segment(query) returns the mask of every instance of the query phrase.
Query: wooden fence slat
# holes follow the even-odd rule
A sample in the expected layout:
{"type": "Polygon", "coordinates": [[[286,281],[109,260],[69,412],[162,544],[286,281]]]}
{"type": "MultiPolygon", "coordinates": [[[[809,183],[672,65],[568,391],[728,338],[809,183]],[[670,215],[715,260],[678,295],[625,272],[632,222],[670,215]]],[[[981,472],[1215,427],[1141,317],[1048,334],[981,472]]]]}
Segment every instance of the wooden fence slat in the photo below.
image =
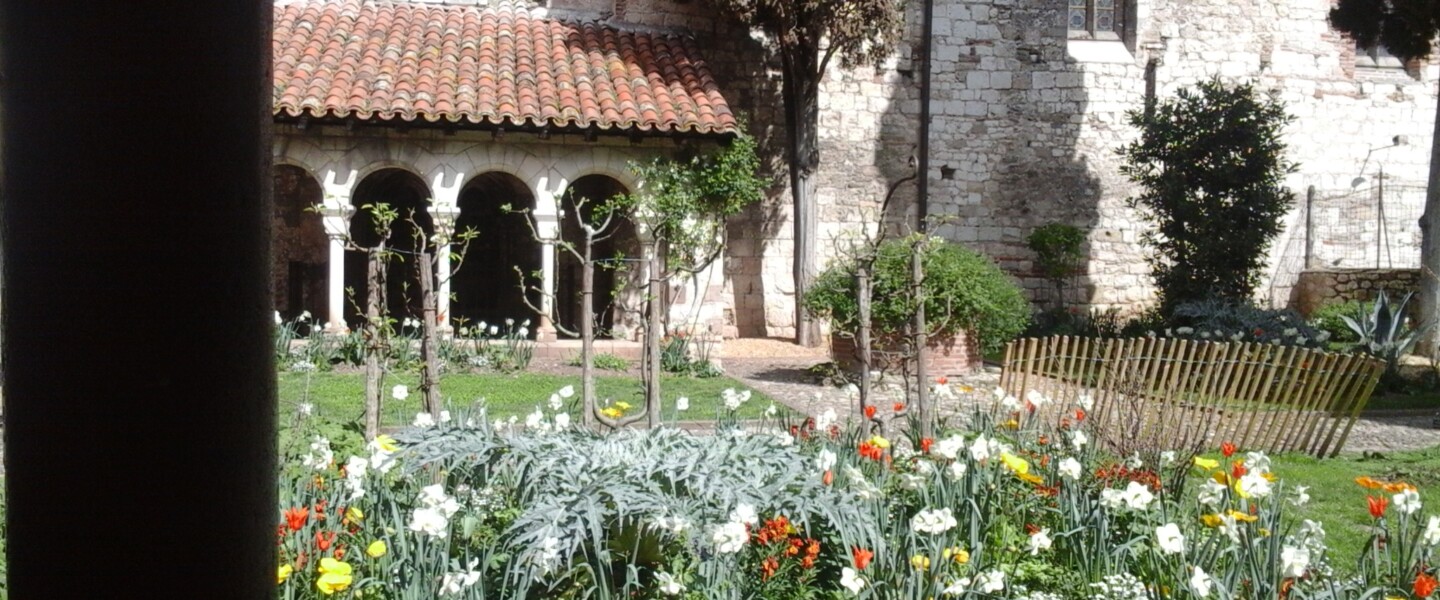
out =
{"type": "MultiPolygon", "coordinates": [[[[1359,364],[1356,360],[1356,355],[1337,356],[1327,355],[1319,360],[1310,371],[1315,381],[1313,385],[1303,391],[1300,395],[1304,402],[1303,410],[1334,410],[1336,403],[1341,401],[1341,393],[1336,390],[1336,381],[1341,382],[1341,389],[1348,388],[1348,380],[1354,373],[1354,367],[1359,364]]],[[[1305,438],[1298,441],[1303,445],[1309,445],[1309,435],[1307,433],[1299,437],[1305,438]]]]}
{"type": "Polygon", "coordinates": [[[1328,452],[1330,457],[1340,452],[1348,438],[1350,432],[1363,409],[1365,401],[1372,393],[1385,369],[1385,365],[1379,361],[1372,361],[1370,365],[1370,376],[1362,393],[1356,395],[1350,402],[1350,407],[1348,419],[1344,424],[1344,430],[1331,453],[1328,437],[1318,455],[1325,456],[1328,452]]]}
{"type": "Polygon", "coordinates": [[[1165,353],[1166,366],[1163,378],[1161,402],[1157,417],[1155,432],[1157,442],[1167,440],[1166,433],[1172,421],[1178,426],[1183,424],[1183,410],[1175,390],[1180,384],[1181,376],[1186,370],[1186,358],[1190,350],[1190,342],[1185,339],[1172,339],[1167,342],[1171,349],[1165,353]]]}
{"type": "Polygon", "coordinates": [[[1303,361],[1303,356],[1309,351],[1302,347],[1293,346],[1287,348],[1283,353],[1285,357],[1281,366],[1274,375],[1271,387],[1264,395],[1266,403],[1272,405],[1274,409],[1263,422],[1258,447],[1264,449],[1278,449],[1282,440],[1298,417],[1301,409],[1299,405],[1302,399],[1293,394],[1293,379],[1298,371],[1295,367],[1303,361]]]}

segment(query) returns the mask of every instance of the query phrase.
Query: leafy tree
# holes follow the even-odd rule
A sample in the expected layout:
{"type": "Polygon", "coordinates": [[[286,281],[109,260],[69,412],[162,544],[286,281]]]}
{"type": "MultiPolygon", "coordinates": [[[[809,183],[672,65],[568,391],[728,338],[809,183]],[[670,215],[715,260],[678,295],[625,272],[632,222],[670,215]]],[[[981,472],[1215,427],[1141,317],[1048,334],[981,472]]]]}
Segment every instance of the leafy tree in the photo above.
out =
{"type": "Polygon", "coordinates": [[[1278,100],[1261,97],[1250,83],[1229,87],[1215,79],[1180,90],[1175,98],[1159,103],[1151,117],[1141,110],[1128,113],[1129,122],[1140,130],[1140,139],[1119,150],[1125,162],[1120,171],[1141,187],[1141,194],[1126,201],[1153,227],[1141,239],[1157,251],[1148,261],[1160,296],[1162,315],[1185,302],[1213,298],[1244,302],[1251,298],[1269,246],[1282,229],[1280,221],[1294,202],[1294,194],[1283,186],[1283,178],[1297,168],[1285,158],[1282,130],[1292,119],[1278,100]]]}
{"type": "Polygon", "coordinates": [[[819,164],[818,124],[820,83],[831,61],[838,56],[841,66],[848,68],[867,61],[877,63],[888,55],[902,23],[901,4],[898,0],[706,0],[714,7],[734,17],[748,27],[765,32],[782,64],[782,94],[788,146],[786,156],[794,205],[794,276],[795,280],[797,343],[811,346],[817,338],[813,320],[805,313],[801,301],[815,276],[816,213],[814,176],[819,164]]]}
{"type": "MultiPolygon", "coordinates": [[[[1362,46],[1382,45],[1394,56],[1406,62],[1427,57],[1431,54],[1436,37],[1440,32],[1440,0],[1340,0],[1328,17],[1333,26],[1362,46]]],[[[1425,207],[1419,222],[1422,235],[1421,246],[1421,261],[1422,273],[1417,296],[1421,322],[1434,324],[1440,316],[1440,234],[1440,172],[1440,105],[1437,105],[1425,207]]],[[[1431,326],[1417,347],[1421,354],[1431,355],[1435,347],[1435,328],[1431,326]]]]}

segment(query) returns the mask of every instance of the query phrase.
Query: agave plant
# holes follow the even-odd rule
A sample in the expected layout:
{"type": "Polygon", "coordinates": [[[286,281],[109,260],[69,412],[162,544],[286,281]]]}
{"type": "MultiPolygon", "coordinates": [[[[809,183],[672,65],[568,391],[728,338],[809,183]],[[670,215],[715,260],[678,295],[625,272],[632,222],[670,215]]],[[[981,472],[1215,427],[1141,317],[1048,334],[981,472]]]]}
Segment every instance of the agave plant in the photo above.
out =
{"type": "Polygon", "coordinates": [[[1391,301],[1385,292],[1381,290],[1369,311],[1362,310],[1356,317],[1342,316],[1343,321],[1360,338],[1354,347],[1386,362],[1386,377],[1396,375],[1400,357],[1408,352],[1432,324],[1428,323],[1415,327],[1410,325],[1406,317],[1406,310],[1414,292],[1408,293],[1397,303],[1391,301]]]}

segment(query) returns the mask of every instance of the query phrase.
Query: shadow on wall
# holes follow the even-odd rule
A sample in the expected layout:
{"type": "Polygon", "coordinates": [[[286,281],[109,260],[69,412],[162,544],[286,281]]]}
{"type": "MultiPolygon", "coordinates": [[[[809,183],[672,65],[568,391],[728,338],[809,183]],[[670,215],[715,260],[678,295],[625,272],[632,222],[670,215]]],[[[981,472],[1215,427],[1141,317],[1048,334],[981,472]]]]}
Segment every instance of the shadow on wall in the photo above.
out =
{"type": "MultiPolygon", "coordinates": [[[[1026,289],[1028,297],[1040,307],[1053,303],[1053,287],[1039,272],[1025,239],[1034,228],[1050,223],[1065,223],[1090,231],[1101,227],[1099,202],[1111,180],[1087,160],[1087,156],[1114,151],[1082,141],[1082,124],[1089,130],[1123,127],[1115,122],[1086,123],[1089,95],[1082,67],[1067,56],[1066,11],[1058,3],[1021,3],[990,6],[987,14],[971,10],[954,11],[962,17],[947,18],[943,7],[957,2],[938,0],[934,27],[928,215],[933,233],[991,256],[1026,289]]],[[[889,182],[912,173],[907,163],[918,136],[919,71],[903,85],[894,86],[882,123],[882,143],[876,147],[872,162],[889,182]]],[[[1095,297],[1094,245],[1108,232],[1092,231],[1085,248],[1091,266],[1065,300],[1069,303],[1091,303],[1095,297]]],[[[914,187],[908,186],[908,202],[894,202],[886,221],[913,230],[916,207],[914,187]]],[[[921,56],[919,7],[907,14],[915,55],[921,56]]]]}

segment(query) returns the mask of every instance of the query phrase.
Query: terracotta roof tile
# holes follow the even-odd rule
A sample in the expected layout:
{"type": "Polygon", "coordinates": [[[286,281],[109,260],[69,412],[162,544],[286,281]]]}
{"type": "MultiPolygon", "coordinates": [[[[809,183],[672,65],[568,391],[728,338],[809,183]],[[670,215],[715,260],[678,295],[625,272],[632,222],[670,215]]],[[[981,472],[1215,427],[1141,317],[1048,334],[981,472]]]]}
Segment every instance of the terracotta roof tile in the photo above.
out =
{"type": "Polygon", "coordinates": [[[276,115],[500,125],[549,126],[665,132],[733,133],[737,123],[692,39],[671,35],[624,31],[594,23],[573,23],[534,17],[519,9],[380,2],[306,0],[274,6],[274,111],[276,115]]]}

